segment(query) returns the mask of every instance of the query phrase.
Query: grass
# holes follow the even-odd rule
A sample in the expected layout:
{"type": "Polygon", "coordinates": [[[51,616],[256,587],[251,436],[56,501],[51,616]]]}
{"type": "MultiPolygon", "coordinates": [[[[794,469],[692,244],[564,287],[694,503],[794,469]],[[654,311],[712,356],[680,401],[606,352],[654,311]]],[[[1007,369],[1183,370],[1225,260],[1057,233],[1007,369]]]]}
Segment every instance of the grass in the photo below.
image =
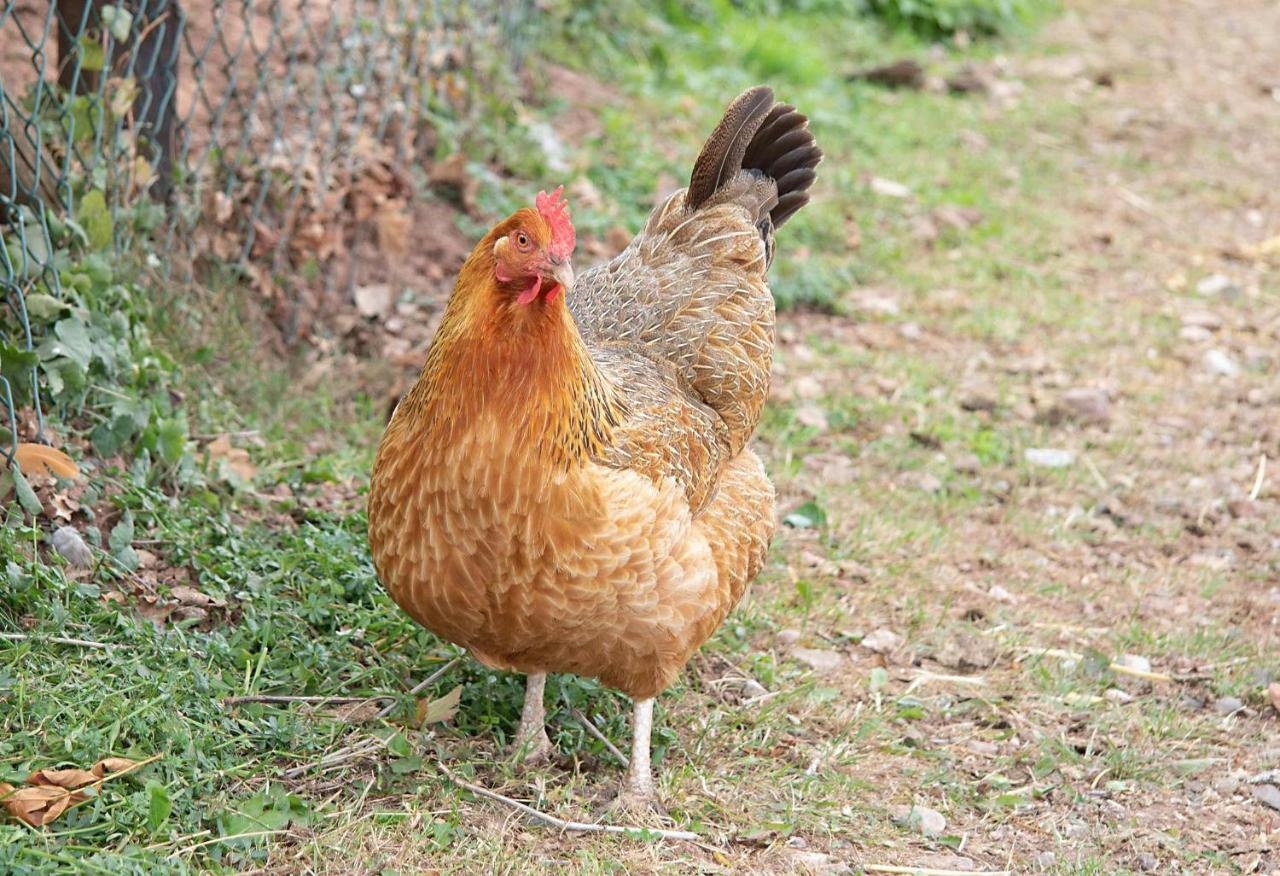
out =
{"type": "MultiPolygon", "coordinates": [[[[620,746],[629,737],[627,701],[587,680],[553,677],[547,703],[559,764],[522,775],[499,755],[518,721],[522,680],[462,659],[423,695],[428,701],[461,687],[458,713],[449,723],[413,727],[418,704],[403,694],[456,652],[407,620],[380,591],[366,553],[362,500],[391,370],[377,362],[298,385],[297,371],[243,372],[253,345],[234,320],[209,319],[186,373],[194,432],[254,431],[255,480],[236,487],[211,472],[202,486],[168,494],[104,463],[88,471],[103,534],[128,510],[135,521],[135,547],[156,554],[156,565],[125,576],[108,563],[79,575],[49,559],[44,532],[11,515],[0,543],[0,627],[30,638],[0,644],[0,779],[17,783],[37,767],[164,755],[43,830],[0,822],[0,871],[522,872],[560,866],[582,874],[683,868],[794,871],[804,850],[839,861],[1031,868],[1075,874],[1137,871],[1141,852],[1184,872],[1229,872],[1239,864],[1223,838],[1230,818],[1263,833],[1258,809],[1214,785],[1234,769],[1276,766],[1263,741],[1276,730],[1263,689],[1280,671],[1261,588],[1280,571],[1264,554],[1243,554],[1226,573],[1212,564],[1246,526],[1213,506],[1215,535],[1196,538],[1152,497],[1206,471],[1207,454],[1168,451],[1150,428],[1188,388],[1175,356],[1178,323],[1149,298],[1096,287],[1094,262],[1155,277],[1168,270],[1133,234],[1099,257],[1088,252],[1090,204],[1106,172],[1142,178],[1158,171],[1127,153],[1083,159],[1077,140],[1089,114],[1079,97],[1044,86],[1009,107],[945,94],[886,92],[845,78],[854,68],[931,51],[926,43],[858,17],[785,10],[768,24],[727,3],[640,19],[623,3],[619,28],[585,30],[543,50],[614,86],[617,99],[598,109],[599,134],[566,144],[571,177],[591,180],[600,202],[574,211],[585,236],[642,222],[660,176],[682,179],[726,97],[761,80],[809,113],[827,154],[813,203],[781,232],[773,283],[781,306],[781,391],[766,411],[759,437],[786,518],[768,566],[750,594],[659,703],[654,742],[661,791],[675,821],[719,844],[715,854],[690,845],[567,837],[526,825],[450,786],[432,762],[564,817],[583,817],[607,799],[619,769],[571,712],[580,708],[620,746]],[[1047,424],[1035,417],[1037,399],[1102,368],[1133,409],[1108,431],[1047,424]],[[257,694],[398,697],[387,721],[330,708],[223,702],[257,694]],[[148,621],[148,595],[172,592],[174,569],[215,602],[206,616],[148,621]],[[977,224],[921,239],[919,220],[940,206],[976,208],[977,224]],[[895,805],[936,808],[948,821],[941,836],[925,837],[893,817],[895,805]],[[1089,463],[1049,472],[1023,462],[1026,447],[1072,447],[1089,463]],[[1145,683],[1108,668],[1122,654],[1142,655],[1157,671],[1191,681],[1145,683]],[[858,644],[882,627],[905,638],[886,658],[858,644]],[[838,652],[838,669],[811,671],[795,648],[838,652]],[[911,198],[875,195],[869,176],[902,182],[911,198]],[[370,751],[325,770],[321,758],[360,742],[370,751]],[[1187,822],[1176,815],[1215,799],[1224,815],[1187,822]],[[109,650],[50,644],[47,635],[118,645],[109,650]],[[976,387],[997,402],[991,411],[961,403],[976,387]],[[1227,716],[1211,704],[1238,696],[1249,711],[1227,716]],[[806,403],[825,412],[825,430],[797,416],[806,403]],[[867,289],[893,299],[889,311],[864,307],[867,289]],[[1133,511],[1132,525],[1099,510],[1106,501],[1133,511]],[[756,701],[742,690],[747,677],[770,692],[756,701]]],[[[522,204],[544,181],[537,158],[525,156],[518,177],[486,176],[478,201],[496,214],[522,204]]],[[[944,48],[938,67],[1052,51],[1041,42],[944,48]]],[[[529,110],[554,127],[571,94],[529,110]]],[[[1274,515],[1253,517],[1253,537],[1276,538],[1274,515]]]]}

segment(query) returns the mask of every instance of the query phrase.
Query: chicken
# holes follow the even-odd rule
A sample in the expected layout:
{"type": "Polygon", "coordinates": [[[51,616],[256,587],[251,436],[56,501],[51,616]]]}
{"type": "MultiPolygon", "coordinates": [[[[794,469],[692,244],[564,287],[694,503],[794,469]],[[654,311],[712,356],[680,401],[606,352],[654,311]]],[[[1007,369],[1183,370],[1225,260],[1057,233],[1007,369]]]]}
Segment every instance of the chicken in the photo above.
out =
{"type": "Polygon", "coordinates": [[[620,799],[625,806],[657,803],[648,755],[653,703],[700,645],[713,633],[762,567],[775,526],[774,491],[756,454],[747,446],[766,401],[774,343],[775,306],[766,281],[776,229],[805,204],[822,154],[803,116],[761,85],[735,99],[696,160],[689,187],[664,199],[623,253],[575,279],[570,260],[576,238],[561,188],[501,221],[481,240],[463,266],[419,380],[395,409],[377,453],[368,504],[369,538],[377,573],[392,598],[416,621],[489,666],[528,674],[518,741],[532,759],[549,752],[542,701],[546,672],[572,673],[597,678],[634,699],[634,744],[620,799]]]}

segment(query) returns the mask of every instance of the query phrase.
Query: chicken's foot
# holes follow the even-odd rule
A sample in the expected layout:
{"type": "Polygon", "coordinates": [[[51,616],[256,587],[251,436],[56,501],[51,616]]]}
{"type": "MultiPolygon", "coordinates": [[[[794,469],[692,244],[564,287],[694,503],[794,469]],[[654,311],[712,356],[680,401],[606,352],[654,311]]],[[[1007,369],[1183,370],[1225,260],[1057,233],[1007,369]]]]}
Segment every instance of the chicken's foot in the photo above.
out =
{"type": "Polygon", "coordinates": [[[654,698],[635,701],[633,713],[633,741],[627,770],[619,794],[611,805],[612,809],[633,813],[655,812],[666,816],[666,812],[659,799],[651,771],[650,746],[654,698]]]}
{"type": "Polygon", "coordinates": [[[526,676],[526,688],[520,723],[510,752],[517,761],[530,766],[547,763],[554,751],[545,729],[545,717],[544,696],[546,673],[533,673],[526,676]]]}

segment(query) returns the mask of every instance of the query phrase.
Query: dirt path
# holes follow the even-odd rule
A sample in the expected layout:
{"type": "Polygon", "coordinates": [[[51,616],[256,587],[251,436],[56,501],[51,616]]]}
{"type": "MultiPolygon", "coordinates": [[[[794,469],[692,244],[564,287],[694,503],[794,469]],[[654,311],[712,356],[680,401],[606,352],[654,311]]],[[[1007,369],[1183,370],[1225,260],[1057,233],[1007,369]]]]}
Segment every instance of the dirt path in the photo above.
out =
{"type": "MultiPolygon", "coordinates": [[[[1280,765],[1277,671],[1280,576],[1280,7],[1275,2],[1079,3],[1040,36],[1040,49],[1010,60],[1010,77],[1024,86],[1021,102],[1064,102],[1080,113],[1074,124],[1032,132],[1025,146],[1056,162],[1065,181],[1067,222],[1056,233],[1054,260],[1033,268],[1048,301],[1071,312],[1072,319],[1038,323],[1036,299],[1006,305],[1031,329],[1007,344],[975,343],[945,321],[955,306],[941,293],[903,304],[901,318],[922,326],[926,337],[906,350],[942,377],[946,391],[916,411],[920,443],[931,443],[950,412],[1076,457],[1065,470],[1040,468],[1021,459],[981,470],[950,442],[937,443],[942,467],[973,474],[974,502],[959,501],[956,481],[893,471],[893,460],[868,451],[847,471],[835,456],[812,461],[783,491],[810,496],[835,480],[863,484],[844,495],[842,539],[858,545],[869,583],[840,601],[851,627],[909,629],[909,657],[889,655],[889,675],[926,703],[928,718],[899,724],[899,743],[867,747],[851,773],[894,803],[924,805],[944,813],[955,853],[923,839],[915,853],[868,851],[859,858],[957,868],[1001,865],[1066,872],[1270,872],[1279,867],[1280,793],[1248,780],[1280,765]],[[982,688],[928,681],[928,674],[970,673],[989,664],[982,688]],[[937,524],[931,539],[902,540],[902,529],[937,524]],[[911,497],[922,492],[950,496],[927,504],[911,497]]],[[[897,399],[904,382],[889,364],[902,339],[831,319],[790,319],[791,337],[871,351],[863,390],[897,399]]],[[[866,702],[867,677],[884,659],[862,647],[841,684],[848,696],[866,702]]],[[[801,569],[814,544],[791,536],[787,550],[801,569]]],[[[801,363],[785,380],[825,375],[801,363]]],[[[893,425],[867,428],[872,443],[893,434],[893,425]]]]}

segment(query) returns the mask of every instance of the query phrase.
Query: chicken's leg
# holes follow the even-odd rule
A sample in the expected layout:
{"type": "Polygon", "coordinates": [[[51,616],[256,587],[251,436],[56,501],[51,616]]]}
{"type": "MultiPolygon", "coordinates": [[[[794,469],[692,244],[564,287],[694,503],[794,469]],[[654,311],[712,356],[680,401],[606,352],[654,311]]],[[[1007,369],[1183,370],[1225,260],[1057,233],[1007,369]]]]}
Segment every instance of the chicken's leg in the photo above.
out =
{"type": "Polygon", "coordinates": [[[527,765],[534,765],[544,763],[550,759],[553,749],[545,729],[545,710],[543,701],[546,678],[546,673],[527,674],[525,695],[520,723],[512,747],[512,753],[516,759],[527,765]]]}
{"type": "Polygon", "coordinates": [[[636,812],[651,811],[664,812],[663,807],[658,799],[650,762],[650,743],[654,698],[635,701],[633,713],[633,741],[628,766],[622,786],[613,806],[622,810],[636,812]]]}

